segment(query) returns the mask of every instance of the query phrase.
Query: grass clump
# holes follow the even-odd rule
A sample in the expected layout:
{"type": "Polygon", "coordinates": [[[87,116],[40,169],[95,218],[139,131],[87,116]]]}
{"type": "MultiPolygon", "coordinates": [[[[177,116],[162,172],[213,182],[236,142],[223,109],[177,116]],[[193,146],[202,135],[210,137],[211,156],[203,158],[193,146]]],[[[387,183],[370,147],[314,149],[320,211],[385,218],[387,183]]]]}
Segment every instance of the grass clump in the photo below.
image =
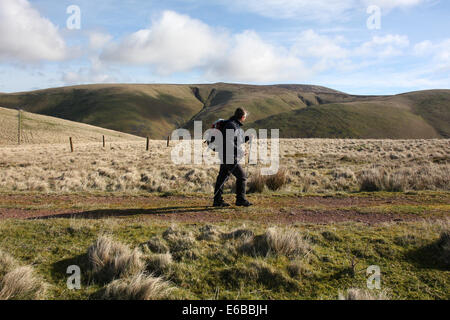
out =
{"type": "Polygon", "coordinates": [[[7,273],[0,282],[0,300],[33,300],[42,298],[44,294],[46,287],[44,282],[39,278],[35,276],[33,268],[29,266],[21,266],[7,273]]]}
{"type": "Polygon", "coordinates": [[[302,275],[307,275],[311,273],[309,266],[305,260],[300,259],[291,260],[287,267],[287,270],[289,274],[292,278],[296,278],[302,275]]]}
{"type": "Polygon", "coordinates": [[[0,300],[31,300],[43,298],[46,289],[46,285],[43,280],[36,276],[32,267],[30,266],[19,266],[19,263],[10,255],[0,249],[0,300]]]}
{"type": "Polygon", "coordinates": [[[112,282],[106,287],[103,298],[109,300],[152,300],[167,299],[172,289],[168,282],[160,277],[155,277],[144,273],[140,273],[130,278],[119,279],[112,282]]]}
{"type": "Polygon", "coordinates": [[[141,245],[145,248],[146,248],[152,252],[157,253],[162,253],[160,254],[168,253],[170,249],[169,248],[167,244],[161,239],[157,237],[153,237],[147,242],[141,245]]]}
{"type": "Polygon", "coordinates": [[[252,230],[243,228],[241,229],[237,229],[228,233],[223,234],[222,237],[224,239],[243,239],[250,238],[254,236],[254,232],[252,230]]]}
{"type": "Polygon", "coordinates": [[[241,248],[242,251],[255,255],[259,255],[266,256],[270,254],[279,255],[284,255],[288,257],[292,257],[306,255],[311,249],[310,245],[297,231],[289,229],[282,229],[274,227],[268,229],[264,234],[255,236],[245,241],[241,248]]]}
{"type": "Polygon", "coordinates": [[[198,240],[214,241],[219,239],[222,234],[218,228],[214,226],[210,225],[205,225],[199,229],[200,233],[199,237],[198,235],[198,240]]]}
{"type": "Polygon", "coordinates": [[[252,174],[250,178],[247,185],[248,185],[248,193],[261,193],[264,191],[266,183],[266,177],[262,176],[260,172],[259,171],[252,174]]]}
{"type": "Polygon", "coordinates": [[[90,265],[95,276],[100,280],[108,281],[121,276],[128,276],[137,274],[144,269],[144,264],[141,258],[143,254],[137,249],[131,250],[129,247],[113,240],[109,236],[101,235],[94,244],[89,247],[87,253],[90,265]]]}
{"type": "Polygon", "coordinates": [[[168,253],[163,253],[165,254],[156,254],[149,257],[147,261],[147,269],[151,272],[156,274],[161,275],[169,273],[173,264],[172,254],[168,253]]]}
{"type": "Polygon", "coordinates": [[[266,179],[265,183],[268,188],[273,191],[276,191],[280,189],[287,183],[287,171],[284,169],[280,169],[276,174],[268,176],[266,179]]]}
{"type": "Polygon", "coordinates": [[[190,259],[196,259],[198,255],[196,248],[196,241],[194,235],[190,232],[182,231],[177,229],[176,227],[172,226],[163,232],[163,237],[168,243],[170,251],[175,259],[179,261],[184,257],[190,259]]]}
{"type": "Polygon", "coordinates": [[[18,262],[10,255],[4,251],[0,250],[0,277],[2,277],[8,273],[9,272],[13,270],[18,266],[18,262]]]}

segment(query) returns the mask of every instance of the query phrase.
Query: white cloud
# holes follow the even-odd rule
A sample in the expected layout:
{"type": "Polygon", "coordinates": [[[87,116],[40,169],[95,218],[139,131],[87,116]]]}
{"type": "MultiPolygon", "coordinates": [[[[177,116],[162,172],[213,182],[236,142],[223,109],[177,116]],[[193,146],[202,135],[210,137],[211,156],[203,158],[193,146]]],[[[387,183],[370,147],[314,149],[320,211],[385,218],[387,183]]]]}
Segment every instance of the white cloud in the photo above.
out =
{"type": "Polygon", "coordinates": [[[246,31],[242,33],[235,35],[230,47],[221,57],[210,65],[207,71],[207,77],[227,79],[234,81],[246,81],[257,82],[278,81],[298,79],[306,79],[310,73],[304,66],[301,60],[288,50],[281,47],[277,47],[265,42],[253,31],[246,31]]]}
{"type": "Polygon", "coordinates": [[[49,61],[63,60],[67,55],[67,50],[65,42],[59,33],[58,28],[47,19],[41,16],[39,12],[34,8],[30,4],[27,0],[0,0],[0,59],[12,59],[25,62],[35,62],[44,60],[49,61]]]}
{"type": "Polygon", "coordinates": [[[434,71],[441,72],[450,72],[450,38],[443,40],[439,42],[434,43],[428,40],[419,43],[414,46],[414,52],[417,56],[424,57],[431,57],[432,62],[434,71]]]}
{"type": "Polygon", "coordinates": [[[408,47],[410,43],[408,37],[403,35],[393,35],[389,34],[385,36],[374,36],[371,41],[367,41],[355,50],[355,54],[361,56],[370,57],[387,58],[401,55],[404,53],[404,49],[408,47]]]}
{"type": "Polygon", "coordinates": [[[81,67],[76,71],[68,71],[64,72],[61,79],[65,84],[69,85],[89,83],[113,83],[118,82],[118,78],[110,74],[113,72],[110,68],[105,67],[102,63],[97,57],[91,57],[90,60],[90,67],[81,67]]]}
{"type": "Polygon", "coordinates": [[[153,22],[150,28],[140,30],[126,37],[119,44],[115,44],[108,46],[102,55],[102,59],[109,61],[137,64],[144,64],[156,66],[157,72],[161,74],[168,74],[181,71],[186,71],[207,65],[219,52],[225,49],[224,45],[226,36],[200,21],[172,11],[165,11],[160,19],[153,22]]]}
{"type": "Polygon", "coordinates": [[[293,51],[298,56],[302,58],[311,58],[314,62],[313,69],[316,71],[322,71],[348,63],[345,62],[351,51],[342,46],[347,42],[343,36],[331,37],[319,34],[310,29],[302,32],[297,38],[293,46],[293,51]]]}
{"type": "Polygon", "coordinates": [[[94,31],[89,33],[89,45],[91,49],[95,50],[102,49],[106,44],[112,40],[112,36],[109,34],[101,32],[94,31]]]}
{"type": "Polygon", "coordinates": [[[154,21],[149,29],[140,30],[125,37],[122,41],[108,45],[100,57],[104,61],[128,64],[147,65],[158,72],[158,74],[167,76],[177,72],[184,72],[196,70],[202,70],[207,76],[218,80],[223,79],[230,81],[271,81],[292,79],[306,73],[301,61],[285,48],[272,45],[261,39],[259,35],[252,31],[246,31],[239,34],[231,35],[220,29],[215,29],[198,20],[170,11],[165,11],[160,19],[154,21]]]}

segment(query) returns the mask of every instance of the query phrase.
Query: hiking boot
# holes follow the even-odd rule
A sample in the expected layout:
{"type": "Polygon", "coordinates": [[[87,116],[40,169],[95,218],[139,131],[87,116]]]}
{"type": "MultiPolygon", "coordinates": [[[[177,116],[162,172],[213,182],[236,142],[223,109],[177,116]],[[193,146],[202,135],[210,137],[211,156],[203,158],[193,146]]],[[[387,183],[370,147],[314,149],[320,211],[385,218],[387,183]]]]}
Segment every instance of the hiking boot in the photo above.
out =
{"type": "Polygon", "coordinates": [[[247,200],[237,200],[236,202],[236,206],[241,206],[248,207],[254,204],[251,203],[247,200]]]}
{"type": "Polygon", "coordinates": [[[227,203],[223,200],[218,200],[220,201],[214,201],[213,206],[214,207],[228,207],[231,205],[227,203]]]}

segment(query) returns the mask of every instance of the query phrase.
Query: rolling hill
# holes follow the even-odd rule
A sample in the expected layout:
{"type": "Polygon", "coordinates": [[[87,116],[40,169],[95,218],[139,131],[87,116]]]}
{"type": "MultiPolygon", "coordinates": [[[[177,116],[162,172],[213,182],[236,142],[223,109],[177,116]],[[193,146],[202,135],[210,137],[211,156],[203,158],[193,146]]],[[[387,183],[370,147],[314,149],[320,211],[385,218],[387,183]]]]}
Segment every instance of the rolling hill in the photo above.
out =
{"type": "Polygon", "coordinates": [[[435,90],[414,92],[391,96],[355,96],[320,86],[306,85],[271,85],[263,86],[236,84],[218,83],[214,84],[171,85],[153,84],[113,84],[76,86],[8,94],[0,94],[0,106],[8,108],[21,108],[28,111],[93,125],[141,136],[148,136],[154,139],[165,138],[173,129],[182,128],[193,129],[193,121],[202,121],[205,129],[218,118],[228,118],[237,106],[244,106],[250,113],[246,127],[265,128],[280,128],[280,137],[293,138],[299,137],[374,138],[450,138],[450,90],[435,90]]]}
{"type": "MultiPolygon", "coordinates": [[[[56,118],[53,117],[40,115],[21,111],[21,143],[28,144],[67,143],[70,136],[75,143],[79,143],[96,142],[101,143],[103,134],[105,136],[105,140],[109,142],[114,141],[142,140],[142,138],[128,134],[118,132],[89,125],[56,118]]],[[[0,145],[14,145],[18,144],[18,111],[0,107],[0,145]]]]}

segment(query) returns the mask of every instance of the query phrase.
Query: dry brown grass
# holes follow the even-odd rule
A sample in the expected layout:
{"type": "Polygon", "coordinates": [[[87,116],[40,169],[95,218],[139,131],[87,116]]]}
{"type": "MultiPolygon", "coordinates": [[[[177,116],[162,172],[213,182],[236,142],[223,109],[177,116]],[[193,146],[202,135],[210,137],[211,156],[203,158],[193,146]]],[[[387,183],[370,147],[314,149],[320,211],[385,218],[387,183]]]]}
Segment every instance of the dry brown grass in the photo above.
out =
{"type": "MultiPolygon", "coordinates": [[[[212,193],[218,170],[218,165],[176,165],[171,162],[170,153],[175,143],[167,149],[165,141],[151,141],[149,153],[145,151],[145,142],[108,142],[106,148],[102,148],[100,143],[81,144],[75,141],[75,153],[70,153],[69,144],[9,146],[0,146],[0,190],[14,191],[67,192],[95,191],[110,192],[199,192],[212,193]]],[[[450,140],[343,140],[321,139],[282,139],[280,143],[280,168],[285,169],[285,177],[280,173],[274,181],[285,182],[282,190],[289,191],[314,192],[355,191],[362,189],[400,190],[404,189],[423,190],[450,190],[449,181],[450,163],[450,140]]],[[[254,192],[260,192],[264,190],[267,177],[257,175],[262,165],[245,167],[249,172],[249,189],[254,192]]],[[[231,186],[235,179],[231,178],[227,188],[231,186]]],[[[275,190],[280,183],[271,184],[275,190]]]]}
{"type": "Polygon", "coordinates": [[[176,260],[180,260],[185,257],[186,258],[193,259],[197,258],[197,251],[196,249],[197,245],[196,240],[192,232],[188,232],[181,230],[176,226],[172,226],[163,232],[163,237],[167,242],[171,252],[173,256],[176,260]]]}
{"type": "Polygon", "coordinates": [[[14,258],[4,251],[0,250],[0,300],[33,300],[42,298],[45,295],[46,285],[42,279],[36,276],[32,266],[20,266],[18,262],[14,258]]]}
{"type": "Polygon", "coordinates": [[[18,263],[12,256],[5,252],[1,250],[0,251],[0,277],[3,277],[4,275],[18,267],[18,263]]]}
{"type": "Polygon", "coordinates": [[[280,168],[276,174],[272,175],[266,177],[266,179],[265,183],[268,188],[273,191],[277,191],[278,190],[286,184],[287,178],[287,172],[284,168],[280,168]]]}
{"type": "Polygon", "coordinates": [[[110,237],[101,235],[94,244],[89,247],[87,253],[90,265],[94,274],[99,280],[106,281],[123,276],[131,276],[139,273],[143,271],[146,266],[142,260],[142,253],[137,249],[132,250],[127,246],[111,239],[110,237]]]}
{"type": "Polygon", "coordinates": [[[268,229],[263,235],[258,235],[247,239],[244,243],[241,248],[242,251],[255,255],[267,256],[271,254],[278,255],[284,255],[290,257],[305,256],[311,249],[309,242],[302,237],[297,231],[289,229],[282,229],[274,227],[268,229]]]}
{"type": "MultiPolygon", "coordinates": [[[[143,140],[143,139],[132,135],[85,124],[37,114],[21,111],[21,125],[22,129],[21,136],[21,143],[26,144],[35,144],[68,143],[70,136],[75,141],[79,143],[95,142],[102,143],[102,135],[105,136],[106,141],[110,141],[143,140]]],[[[0,145],[16,145],[18,142],[18,111],[0,107],[0,145]]]]}
{"type": "Polygon", "coordinates": [[[251,175],[247,185],[248,187],[248,192],[251,193],[261,193],[264,191],[266,184],[266,178],[263,176],[261,174],[258,170],[257,172],[255,172],[251,175]]]}
{"type": "Polygon", "coordinates": [[[167,281],[160,277],[156,277],[142,273],[140,273],[130,278],[120,279],[114,281],[107,285],[103,298],[110,300],[152,300],[167,299],[172,289],[167,281]]]}
{"type": "Polygon", "coordinates": [[[173,261],[172,256],[170,253],[166,253],[162,254],[155,254],[150,256],[147,260],[147,269],[151,272],[160,275],[169,274],[173,265],[173,261]]]}
{"type": "Polygon", "coordinates": [[[43,281],[39,278],[35,276],[33,268],[29,266],[23,266],[14,269],[6,274],[0,282],[0,300],[32,300],[39,299],[43,296],[46,287],[43,281]]]}
{"type": "Polygon", "coordinates": [[[409,190],[450,190],[450,166],[429,166],[427,167],[405,168],[387,170],[384,168],[376,168],[363,171],[358,179],[360,187],[360,191],[384,191],[399,192],[409,190]]]}

